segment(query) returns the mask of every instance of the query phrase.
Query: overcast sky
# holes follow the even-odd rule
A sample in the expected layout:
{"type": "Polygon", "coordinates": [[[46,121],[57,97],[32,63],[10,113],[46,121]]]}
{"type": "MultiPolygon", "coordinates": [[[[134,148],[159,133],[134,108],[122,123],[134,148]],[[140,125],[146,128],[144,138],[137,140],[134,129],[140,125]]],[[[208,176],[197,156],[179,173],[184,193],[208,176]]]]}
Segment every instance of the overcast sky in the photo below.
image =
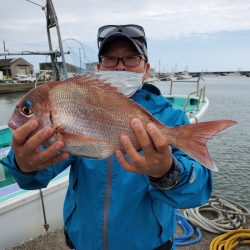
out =
{"type": "MultiPolygon", "coordinates": [[[[54,5],[58,18],[63,40],[68,39],[64,43],[66,48],[70,48],[76,52],[74,60],[74,53],[70,54],[72,61],[77,60],[80,44],[71,39],[79,40],[86,48],[86,53],[89,58],[93,58],[97,51],[96,36],[98,27],[108,24],[122,24],[133,23],[143,25],[148,41],[149,59],[153,68],[160,66],[161,71],[183,70],[187,68],[190,71],[250,70],[250,0],[131,0],[120,1],[116,0],[53,0],[54,5]]],[[[2,41],[6,42],[6,47],[9,51],[32,50],[48,50],[45,13],[40,7],[23,0],[1,0],[0,29],[0,52],[4,51],[2,41]]],[[[34,63],[47,60],[46,56],[35,57],[29,55],[28,60],[34,63]]],[[[46,0],[31,0],[41,5],[45,5],[46,0]]],[[[55,42],[54,48],[58,47],[55,42]]]]}

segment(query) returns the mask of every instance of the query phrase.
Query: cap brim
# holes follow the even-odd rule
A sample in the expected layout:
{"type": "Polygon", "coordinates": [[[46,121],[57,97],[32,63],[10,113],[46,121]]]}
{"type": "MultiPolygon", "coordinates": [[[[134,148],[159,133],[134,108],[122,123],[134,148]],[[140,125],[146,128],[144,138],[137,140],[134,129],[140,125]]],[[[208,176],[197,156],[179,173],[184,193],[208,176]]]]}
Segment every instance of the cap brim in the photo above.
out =
{"type": "Polygon", "coordinates": [[[147,57],[147,55],[145,55],[145,53],[136,42],[136,41],[132,39],[125,34],[120,32],[116,32],[106,38],[101,44],[101,45],[99,49],[98,56],[99,58],[103,53],[104,48],[108,45],[113,41],[117,40],[122,39],[128,40],[133,46],[138,53],[147,57]]]}

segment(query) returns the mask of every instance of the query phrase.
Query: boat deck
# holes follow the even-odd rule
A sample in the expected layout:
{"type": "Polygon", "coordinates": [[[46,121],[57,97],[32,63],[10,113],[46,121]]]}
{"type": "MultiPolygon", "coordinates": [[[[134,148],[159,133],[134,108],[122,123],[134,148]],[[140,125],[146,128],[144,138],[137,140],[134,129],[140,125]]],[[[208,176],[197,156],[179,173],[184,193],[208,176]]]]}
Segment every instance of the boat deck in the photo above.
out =
{"type": "Polygon", "coordinates": [[[165,95],[165,96],[173,106],[174,108],[183,110],[187,115],[189,118],[191,123],[198,122],[205,113],[207,109],[209,104],[209,100],[205,97],[201,100],[199,97],[195,96],[191,96],[188,98],[185,96],[178,95],[180,96],[174,95],[165,95]]]}
{"type": "Polygon", "coordinates": [[[193,97],[189,98],[188,102],[187,103],[185,107],[186,98],[181,96],[174,96],[176,97],[170,96],[166,96],[166,97],[170,102],[173,106],[174,108],[179,109],[185,110],[186,113],[197,113],[197,111],[201,110],[205,101],[203,102],[201,101],[199,106],[199,100],[197,97],[193,97]]]}
{"type": "Polygon", "coordinates": [[[7,127],[9,126],[0,126],[0,139],[1,137],[0,145],[0,149],[8,146],[11,145],[12,137],[12,131],[7,127]]]}
{"type": "MultiPolygon", "coordinates": [[[[8,201],[16,197],[20,197],[25,194],[34,193],[34,190],[25,190],[20,188],[12,176],[8,176],[8,178],[6,178],[6,181],[9,181],[9,185],[8,186],[4,185],[4,181],[0,181],[0,204],[4,205],[4,202],[8,201]]],[[[69,175],[69,168],[68,168],[51,180],[51,184],[56,183],[56,181],[61,179],[61,180],[69,175]]]]}

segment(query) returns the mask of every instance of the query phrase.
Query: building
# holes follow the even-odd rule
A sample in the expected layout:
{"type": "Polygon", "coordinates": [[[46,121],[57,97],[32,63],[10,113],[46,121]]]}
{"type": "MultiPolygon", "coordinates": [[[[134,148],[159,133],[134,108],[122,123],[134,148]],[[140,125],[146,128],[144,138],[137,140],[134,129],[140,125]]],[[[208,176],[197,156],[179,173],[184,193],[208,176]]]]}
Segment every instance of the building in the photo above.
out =
{"type": "Polygon", "coordinates": [[[3,74],[6,75],[14,77],[21,74],[22,75],[32,75],[34,70],[33,65],[26,60],[22,58],[14,58],[10,59],[0,59],[0,71],[3,71],[3,74]]]}

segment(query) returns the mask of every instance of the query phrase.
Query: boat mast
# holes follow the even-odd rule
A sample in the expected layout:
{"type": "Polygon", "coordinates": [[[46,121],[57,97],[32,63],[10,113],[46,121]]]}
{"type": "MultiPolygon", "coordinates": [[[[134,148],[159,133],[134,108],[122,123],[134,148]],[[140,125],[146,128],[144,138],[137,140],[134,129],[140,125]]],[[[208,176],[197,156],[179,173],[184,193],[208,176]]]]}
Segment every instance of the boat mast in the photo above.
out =
{"type": "MultiPolygon", "coordinates": [[[[51,28],[56,27],[57,33],[58,41],[60,52],[62,59],[62,65],[64,74],[64,78],[67,78],[67,72],[64,54],[62,41],[57,16],[53,5],[52,0],[47,0],[45,8],[46,8],[46,12],[47,30],[48,40],[49,46],[49,50],[52,51],[53,51],[52,43],[51,38],[50,30],[51,28]]],[[[56,67],[56,60],[57,58],[55,54],[51,54],[51,59],[52,71],[54,76],[56,80],[59,80],[60,78],[58,69],[56,67]]]]}
{"type": "Polygon", "coordinates": [[[25,0],[40,7],[45,11],[47,28],[48,41],[49,47],[49,51],[35,52],[30,51],[14,52],[10,52],[5,50],[5,41],[4,44],[4,52],[0,54],[0,56],[5,56],[5,62],[6,60],[6,56],[9,55],[50,55],[51,59],[52,70],[54,79],[56,80],[60,80],[60,77],[58,69],[56,66],[57,61],[57,57],[61,56],[62,58],[62,63],[64,78],[67,78],[67,71],[64,54],[69,54],[69,52],[64,52],[63,49],[63,45],[60,32],[58,21],[55,10],[53,5],[52,0],[47,0],[46,5],[42,6],[30,0],[25,0]],[[54,50],[53,52],[53,48],[51,38],[50,29],[54,27],[56,27],[57,33],[58,42],[60,51],[54,50]]]}

